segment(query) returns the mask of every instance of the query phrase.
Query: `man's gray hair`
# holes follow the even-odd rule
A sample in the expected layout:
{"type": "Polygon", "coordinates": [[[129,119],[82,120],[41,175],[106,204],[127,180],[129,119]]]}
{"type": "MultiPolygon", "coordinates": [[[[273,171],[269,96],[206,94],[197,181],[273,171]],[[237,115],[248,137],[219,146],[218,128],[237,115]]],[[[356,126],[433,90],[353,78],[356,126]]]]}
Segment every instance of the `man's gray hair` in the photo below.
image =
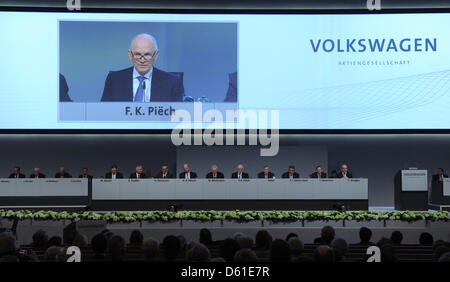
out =
{"type": "Polygon", "coordinates": [[[137,167],[136,165],[136,170],[141,169],[143,169],[143,166],[142,165],[138,165],[137,167]]]}
{"type": "Polygon", "coordinates": [[[132,40],[130,46],[130,50],[132,50],[133,45],[136,39],[143,37],[144,38],[149,39],[147,40],[151,41],[155,48],[155,51],[158,50],[158,45],[156,40],[152,35],[144,33],[143,33],[136,35],[132,40]]]}
{"type": "Polygon", "coordinates": [[[215,169],[213,168],[218,169],[218,166],[217,165],[213,165],[212,164],[211,169],[215,169]]]}
{"type": "Polygon", "coordinates": [[[255,253],[255,252],[250,249],[246,248],[245,248],[236,252],[233,259],[234,262],[254,262],[258,261],[258,259],[255,253]]]}
{"type": "Polygon", "coordinates": [[[208,248],[204,245],[200,243],[196,243],[194,247],[187,251],[186,256],[187,261],[192,262],[209,262],[210,258],[210,252],[208,248]]]}

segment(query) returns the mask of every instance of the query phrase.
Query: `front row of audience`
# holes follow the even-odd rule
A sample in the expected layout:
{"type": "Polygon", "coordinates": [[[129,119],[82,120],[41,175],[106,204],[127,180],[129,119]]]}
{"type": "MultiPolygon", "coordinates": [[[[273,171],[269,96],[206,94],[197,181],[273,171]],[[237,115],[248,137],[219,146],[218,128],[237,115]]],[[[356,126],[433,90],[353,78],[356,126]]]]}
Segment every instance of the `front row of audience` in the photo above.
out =
{"type": "MultiPolygon", "coordinates": [[[[127,247],[138,251],[139,259],[133,260],[160,261],[219,262],[253,262],[258,261],[258,252],[269,252],[268,260],[272,262],[335,262],[346,261],[350,248],[347,242],[342,238],[335,237],[335,230],[330,226],[324,226],[321,231],[321,236],[313,241],[317,245],[312,255],[306,255],[304,245],[296,233],[291,233],[284,239],[275,239],[265,230],[258,231],[254,239],[240,232],[234,234],[233,238],[228,238],[221,241],[213,241],[211,233],[208,229],[201,229],[198,242],[187,243],[183,235],[176,236],[170,235],[165,237],[161,243],[153,239],[144,240],[143,234],[137,230],[132,231],[128,245],[123,237],[113,234],[110,230],[105,230],[93,237],[89,245],[86,235],[76,233],[65,245],[76,245],[82,250],[82,260],[97,261],[126,261],[127,247]],[[88,247],[90,252],[83,254],[88,247]],[[214,256],[210,254],[215,251],[214,256]]],[[[47,261],[67,261],[66,249],[60,237],[56,236],[49,238],[45,232],[41,230],[33,234],[31,247],[16,248],[14,236],[7,233],[0,234],[0,262],[16,262],[39,261],[37,253],[44,253],[40,260],[47,261]]],[[[450,243],[440,240],[434,241],[431,234],[425,232],[420,235],[419,245],[432,247],[434,261],[445,262],[450,262],[450,243]]],[[[376,244],[381,250],[381,262],[397,262],[396,248],[402,244],[403,234],[398,231],[394,231],[389,239],[384,237],[376,244]]],[[[372,233],[370,229],[362,227],[359,232],[361,246],[375,245],[371,242],[372,233]]]]}

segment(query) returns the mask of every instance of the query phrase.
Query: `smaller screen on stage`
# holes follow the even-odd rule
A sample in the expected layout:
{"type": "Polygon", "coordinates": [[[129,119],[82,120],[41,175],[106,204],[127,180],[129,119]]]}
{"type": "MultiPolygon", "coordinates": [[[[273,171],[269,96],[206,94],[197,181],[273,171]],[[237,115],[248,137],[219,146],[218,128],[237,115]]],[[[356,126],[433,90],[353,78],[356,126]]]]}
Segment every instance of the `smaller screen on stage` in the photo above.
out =
{"type": "Polygon", "coordinates": [[[357,129],[450,129],[450,117],[447,113],[450,102],[450,56],[450,13],[354,14],[291,14],[287,15],[243,14],[165,14],[8,12],[0,11],[0,129],[121,129],[160,129],[167,130],[178,128],[182,121],[187,128],[273,129],[357,129]]]}

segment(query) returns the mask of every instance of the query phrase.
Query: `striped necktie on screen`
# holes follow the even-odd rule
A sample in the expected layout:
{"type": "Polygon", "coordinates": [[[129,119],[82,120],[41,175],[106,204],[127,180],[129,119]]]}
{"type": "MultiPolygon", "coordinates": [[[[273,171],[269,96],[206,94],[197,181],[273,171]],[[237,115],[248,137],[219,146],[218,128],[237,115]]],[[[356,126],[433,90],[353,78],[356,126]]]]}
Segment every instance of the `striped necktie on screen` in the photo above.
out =
{"type": "Polygon", "coordinates": [[[144,102],[144,83],[145,77],[143,76],[138,76],[137,78],[139,81],[139,85],[135,95],[134,102],[144,102]]]}

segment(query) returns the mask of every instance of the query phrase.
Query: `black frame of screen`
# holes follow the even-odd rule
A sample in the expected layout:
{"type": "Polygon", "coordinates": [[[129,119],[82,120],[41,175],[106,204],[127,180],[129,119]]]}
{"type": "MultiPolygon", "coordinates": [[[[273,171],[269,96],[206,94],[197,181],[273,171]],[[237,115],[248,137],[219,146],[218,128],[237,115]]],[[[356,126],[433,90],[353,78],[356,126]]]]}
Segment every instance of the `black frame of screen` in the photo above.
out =
{"type": "MultiPolygon", "coordinates": [[[[173,9],[121,8],[83,8],[79,11],[70,11],[65,8],[38,6],[33,7],[23,6],[0,6],[0,12],[41,12],[94,13],[126,13],[179,14],[247,14],[256,15],[275,14],[279,15],[308,14],[340,14],[344,15],[349,14],[405,14],[438,13],[450,13],[450,1],[446,7],[438,8],[418,8],[384,9],[370,11],[366,9],[345,9],[341,8],[333,9],[240,9],[173,9]]],[[[448,129],[346,129],[279,129],[278,134],[450,134],[450,124],[448,129]]],[[[170,134],[173,129],[0,129],[0,134],[170,134]]],[[[245,134],[249,134],[253,130],[259,129],[245,129],[245,134]]],[[[235,134],[239,131],[235,128],[234,132],[235,134]]],[[[191,134],[195,133],[192,128],[191,134]]],[[[268,130],[269,135],[272,130],[268,130]]]]}

